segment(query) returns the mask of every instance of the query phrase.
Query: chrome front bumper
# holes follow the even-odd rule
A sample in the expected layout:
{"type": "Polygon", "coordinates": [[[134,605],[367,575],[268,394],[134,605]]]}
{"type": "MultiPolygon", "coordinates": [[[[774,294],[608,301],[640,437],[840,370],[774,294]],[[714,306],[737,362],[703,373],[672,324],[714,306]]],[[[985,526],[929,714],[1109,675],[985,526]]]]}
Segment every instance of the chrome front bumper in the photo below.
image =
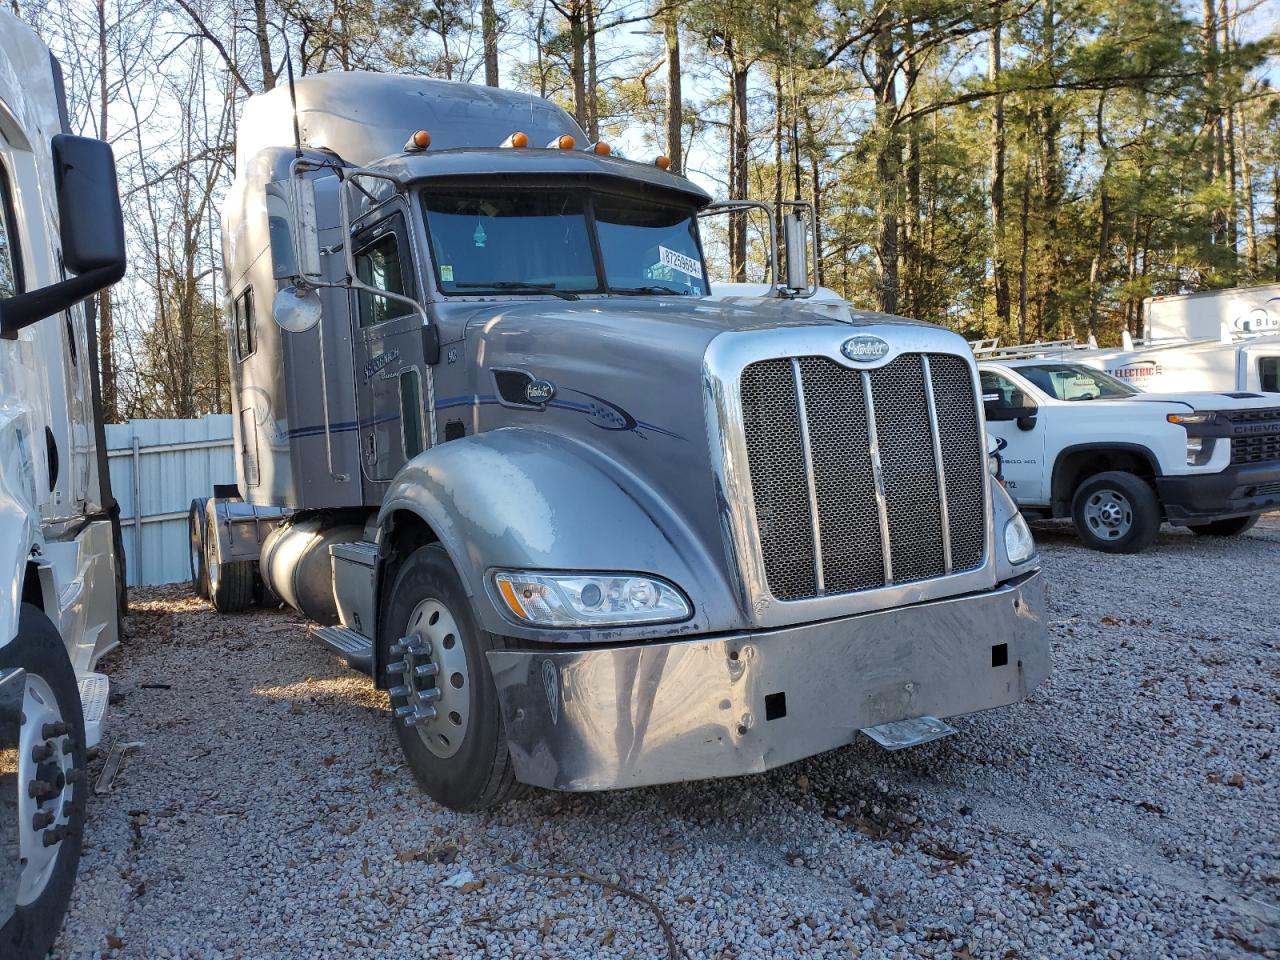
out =
{"type": "Polygon", "coordinates": [[[1047,677],[1050,668],[1042,574],[1034,572],[987,592],[784,629],[720,637],[579,650],[494,651],[487,654],[496,683],[517,779],[530,784],[559,790],[599,790],[760,772],[849,743],[860,728],[925,715],[948,718],[1021,701],[1047,677]]]}

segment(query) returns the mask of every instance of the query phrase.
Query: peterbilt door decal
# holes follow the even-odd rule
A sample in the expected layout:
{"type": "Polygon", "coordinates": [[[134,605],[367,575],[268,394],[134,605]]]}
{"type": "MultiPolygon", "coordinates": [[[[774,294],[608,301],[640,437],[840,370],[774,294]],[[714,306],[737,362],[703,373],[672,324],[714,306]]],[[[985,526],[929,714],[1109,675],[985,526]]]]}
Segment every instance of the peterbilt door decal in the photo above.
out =
{"type": "MultiPolygon", "coordinates": [[[[629,431],[643,439],[648,432],[684,441],[685,437],[675,432],[645,421],[638,420],[620,406],[604,398],[566,387],[563,392],[583,397],[585,401],[556,398],[547,403],[542,409],[557,409],[583,414],[594,426],[611,431],[629,431]]],[[[495,395],[477,395],[473,394],[446,398],[435,403],[437,411],[456,407],[500,404],[500,399],[495,395]]]]}

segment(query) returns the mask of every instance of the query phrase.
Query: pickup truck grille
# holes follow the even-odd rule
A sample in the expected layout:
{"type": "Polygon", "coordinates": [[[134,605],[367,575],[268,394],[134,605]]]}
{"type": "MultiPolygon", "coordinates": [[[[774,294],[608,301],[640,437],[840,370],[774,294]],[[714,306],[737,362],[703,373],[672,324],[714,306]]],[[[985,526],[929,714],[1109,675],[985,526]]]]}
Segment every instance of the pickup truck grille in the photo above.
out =
{"type": "Polygon", "coordinates": [[[851,369],[824,357],[773,358],[748,365],[741,375],[741,399],[758,538],[770,591],[780,601],[862,591],[980,568],[985,556],[984,458],[970,366],[954,355],[912,353],[872,370],[851,369]]]}
{"type": "Polygon", "coordinates": [[[1280,461],[1280,408],[1265,408],[1240,411],[1232,411],[1226,415],[1231,424],[1257,423],[1264,432],[1231,437],[1232,464],[1246,464],[1262,462],[1280,461]],[[1264,426],[1269,421],[1277,421],[1276,429],[1268,430],[1264,426]]]}

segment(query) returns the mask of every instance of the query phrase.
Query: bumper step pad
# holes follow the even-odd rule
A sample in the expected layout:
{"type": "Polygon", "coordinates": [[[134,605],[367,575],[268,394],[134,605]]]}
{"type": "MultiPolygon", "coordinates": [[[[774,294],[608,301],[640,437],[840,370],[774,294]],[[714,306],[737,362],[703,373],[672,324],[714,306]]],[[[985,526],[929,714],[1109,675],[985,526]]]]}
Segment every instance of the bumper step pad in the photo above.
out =
{"type": "Polygon", "coordinates": [[[888,751],[895,751],[919,745],[957,733],[957,729],[943,721],[929,716],[890,722],[871,727],[864,728],[860,731],[888,751]]]}
{"type": "Polygon", "coordinates": [[[362,634],[344,627],[333,626],[318,628],[312,631],[312,636],[326,646],[341,656],[351,668],[371,675],[373,659],[373,642],[362,634]]]}

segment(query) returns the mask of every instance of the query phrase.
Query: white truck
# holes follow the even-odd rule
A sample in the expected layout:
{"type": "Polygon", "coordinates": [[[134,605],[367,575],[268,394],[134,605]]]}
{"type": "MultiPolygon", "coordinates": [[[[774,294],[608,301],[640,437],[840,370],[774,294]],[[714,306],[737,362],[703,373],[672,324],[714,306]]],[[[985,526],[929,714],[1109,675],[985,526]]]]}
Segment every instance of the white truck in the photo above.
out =
{"type": "Polygon", "coordinates": [[[1199,535],[1234,536],[1250,528],[1262,512],[1280,507],[1280,396],[1210,393],[1144,393],[1108,374],[1075,361],[1046,355],[982,361],[979,365],[988,432],[997,439],[1005,486],[1024,513],[1046,517],[1071,517],[1086,545],[1105,552],[1134,553],[1150,546],[1162,522],[1186,526],[1199,535]]]}
{"type": "Polygon", "coordinates": [[[67,135],[60,68],[32,31],[9,13],[0,13],[0,561],[9,584],[0,601],[0,958],[30,960],[46,955],[61,925],[76,874],[84,831],[88,751],[96,744],[107,699],[106,677],[92,672],[99,657],[119,642],[118,512],[111,494],[102,432],[93,319],[81,302],[124,275],[124,233],[111,150],[105,142],[67,135]]]}

